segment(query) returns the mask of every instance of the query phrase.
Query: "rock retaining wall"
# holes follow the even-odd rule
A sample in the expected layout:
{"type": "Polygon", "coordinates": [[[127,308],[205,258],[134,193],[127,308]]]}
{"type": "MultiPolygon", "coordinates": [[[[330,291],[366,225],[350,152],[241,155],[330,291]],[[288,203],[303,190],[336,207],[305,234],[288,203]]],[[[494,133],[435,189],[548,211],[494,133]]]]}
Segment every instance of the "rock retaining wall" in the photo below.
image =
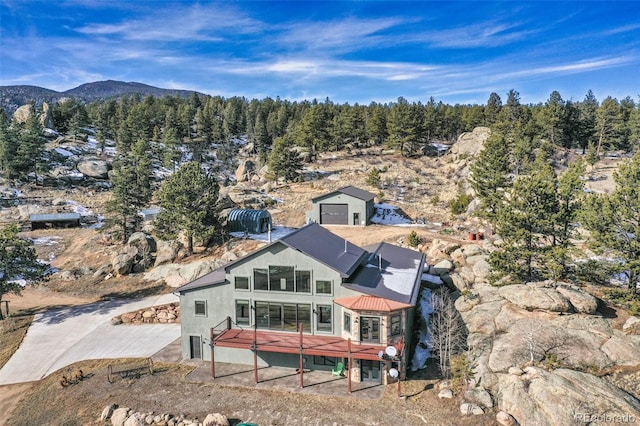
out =
{"type": "Polygon", "coordinates": [[[180,307],[178,303],[171,303],[166,305],[156,306],[122,314],[113,318],[111,322],[113,325],[126,324],[138,324],[161,323],[180,323],[180,307]]]}

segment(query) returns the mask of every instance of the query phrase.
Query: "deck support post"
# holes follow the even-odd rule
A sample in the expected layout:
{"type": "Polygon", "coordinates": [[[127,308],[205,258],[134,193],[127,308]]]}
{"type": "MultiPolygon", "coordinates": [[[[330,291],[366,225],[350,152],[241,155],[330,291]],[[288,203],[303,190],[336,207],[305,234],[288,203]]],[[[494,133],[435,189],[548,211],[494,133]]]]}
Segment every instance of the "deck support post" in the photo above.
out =
{"type": "Polygon", "coordinates": [[[352,368],[351,349],[351,338],[349,338],[348,341],[348,345],[347,364],[347,368],[348,388],[348,393],[350,394],[352,393],[351,372],[352,368]]]}
{"type": "Polygon", "coordinates": [[[300,342],[299,340],[300,347],[299,364],[300,382],[299,387],[302,389],[304,386],[304,381],[303,377],[304,373],[304,360],[303,355],[304,351],[303,340],[303,323],[299,324],[299,336],[300,342]]]}
{"type": "Polygon", "coordinates": [[[258,383],[258,375],[257,354],[257,326],[254,326],[253,346],[254,366],[254,380],[257,385],[258,383]]]}
{"type": "Polygon", "coordinates": [[[214,330],[212,326],[210,329],[210,341],[211,361],[211,375],[212,379],[215,379],[215,366],[214,345],[214,330]]]}

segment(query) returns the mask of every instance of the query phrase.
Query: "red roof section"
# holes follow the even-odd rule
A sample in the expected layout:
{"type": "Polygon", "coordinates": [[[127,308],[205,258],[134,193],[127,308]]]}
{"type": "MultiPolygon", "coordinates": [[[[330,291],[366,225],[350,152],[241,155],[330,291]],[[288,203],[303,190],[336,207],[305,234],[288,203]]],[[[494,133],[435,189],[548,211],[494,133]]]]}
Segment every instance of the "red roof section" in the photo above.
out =
{"type": "Polygon", "coordinates": [[[348,297],[337,299],[335,299],[335,303],[352,310],[363,310],[370,311],[389,312],[413,307],[410,305],[370,295],[359,295],[357,296],[348,297]]]}

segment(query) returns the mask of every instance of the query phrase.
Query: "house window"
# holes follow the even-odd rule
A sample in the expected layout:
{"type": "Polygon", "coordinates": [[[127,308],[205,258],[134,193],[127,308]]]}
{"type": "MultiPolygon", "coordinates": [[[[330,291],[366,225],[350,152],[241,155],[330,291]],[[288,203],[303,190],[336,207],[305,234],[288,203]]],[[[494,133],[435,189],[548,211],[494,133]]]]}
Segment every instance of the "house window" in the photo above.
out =
{"type": "Polygon", "coordinates": [[[303,304],[256,302],[256,326],[259,328],[266,328],[276,330],[293,331],[297,331],[299,324],[303,324],[303,331],[311,331],[311,306],[308,304],[303,304]]]}
{"type": "Polygon", "coordinates": [[[314,365],[318,365],[335,366],[336,362],[336,358],[335,357],[331,357],[321,356],[314,355],[313,360],[314,365]]]}
{"type": "Polygon", "coordinates": [[[241,325],[250,325],[249,312],[249,300],[236,300],[236,324],[241,325]]]}
{"type": "Polygon", "coordinates": [[[332,305],[317,305],[317,331],[332,331],[332,305]]]}
{"type": "Polygon", "coordinates": [[[297,270],[295,271],[296,287],[296,292],[305,293],[311,293],[311,271],[301,271],[297,270]]]}
{"type": "Polygon", "coordinates": [[[392,315],[390,319],[390,333],[392,336],[399,335],[402,333],[402,318],[400,314],[396,314],[398,315],[392,315]]]}
{"type": "Polygon", "coordinates": [[[235,277],[235,289],[244,290],[249,290],[249,277],[235,277]]]}
{"type": "Polygon", "coordinates": [[[346,312],[345,312],[343,316],[343,330],[346,332],[351,333],[351,314],[346,312]]]}
{"type": "Polygon", "coordinates": [[[195,301],[195,305],[194,309],[196,317],[197,316],[207,316],[206,301],[195,301]]]}
{"type": "Polygon", "coordinates": [[[269,266],[269,289],[272,291],[281,291],[294,292],[294,267],[290,266],[269,266]]]}
{"type": "Polygon", "coordinates": [[[316,293],[319,294],[332,294],[332,285],[331,281],[321,280],[317,280],[316,283],[316,293]]]}
{"type": "Polygon", "coordinates": [[[254,290],[260,290],[269,291],[269,286],[268,269],[257,268],[253,270],[254,276],[254,290]]]}

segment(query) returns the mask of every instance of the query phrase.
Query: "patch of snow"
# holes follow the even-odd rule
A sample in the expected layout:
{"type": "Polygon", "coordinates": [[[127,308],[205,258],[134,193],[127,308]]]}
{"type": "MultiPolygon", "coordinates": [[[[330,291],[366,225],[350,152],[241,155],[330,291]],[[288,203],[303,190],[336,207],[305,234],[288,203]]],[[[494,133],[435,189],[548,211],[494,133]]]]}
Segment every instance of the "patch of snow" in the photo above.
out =
{"type": "Polygon", "coordinates": [[[371,217],[370,222],[372,223],[386,225],[408,225],[412,223],[412,221],[398,212],[398,208],[399,207],[384,203],[379,204],[374,204],[375,211],[374,215],[371,217]]]}
{"type": "MultiPolygon", "coordinates": [[[[398,268],[387,267],[382,270],[381,277],[383,285],[387,288],[395,292],[405,295],[410,295],[414,288],[414,282],[416,271],[420,265],[420,260],[414,260],[415,267],[402,269],[398,268]]],[[[367,263],[364,267],[371,268],[377,268],[380,266],[376,263],[367,263]]]]}
{"type": "Polygon", "coordinates": [[[115,157],[117,156],[117,149],[114,147],[105,147],[103,153],[108,156],[115,157]]]}
{"type": "Polygon", "coordinates": [[[414,371],[425,368],[426,362],[429,358],[431,353],[431,334],[428,327],[430,314],[433,312],[433,308],[431,304],[432,291],[428,289],[424,289],[418,302],[420,307],[420,325],[419,336],[411,363],[411,370],[414,371]]]}
{"type": "Polygon", "coordinates": [[[59,236],[46,236],[44,237],[32,238],[31,240],[34,245],[38,245],[49,246],[57,244],[59,244],[59,240],[63,238],[59,236]]]}
{"type": "Polygon", "coordinates": [[[54,148],[54,150],[55,152],[64,157],[71,157],[75,155],[74,153],[68,150],[61,147],[58,147],[54,148]]]}
{"type": "Polygon", "coordinates": [[[266,232],[261,234],[256,234],[246,233],[241,231],[235,232],[231,232],[230,235],[239,238],[244,238],[268,242],[270,237],[272,241],[276,241],[297,230],[297,228],[293,228],[287,227],[280,225],[278,225],[273,227],[270,233],[266,232]]]}
{"type": "Polygon", "coordinates": [[[424,281],[435,284],[440,285],[444,284],[442,280],[439,276],[435,275],[428,274],[424,273],[426,274],[422,274],[422,281],[424,281]]]}
{"type": "Polygon", "coordinates": [[[49,128],[44,128],[43,131],[47,136],[59,136],[59,132],[56,131],[56,130],[49,128]]]}

